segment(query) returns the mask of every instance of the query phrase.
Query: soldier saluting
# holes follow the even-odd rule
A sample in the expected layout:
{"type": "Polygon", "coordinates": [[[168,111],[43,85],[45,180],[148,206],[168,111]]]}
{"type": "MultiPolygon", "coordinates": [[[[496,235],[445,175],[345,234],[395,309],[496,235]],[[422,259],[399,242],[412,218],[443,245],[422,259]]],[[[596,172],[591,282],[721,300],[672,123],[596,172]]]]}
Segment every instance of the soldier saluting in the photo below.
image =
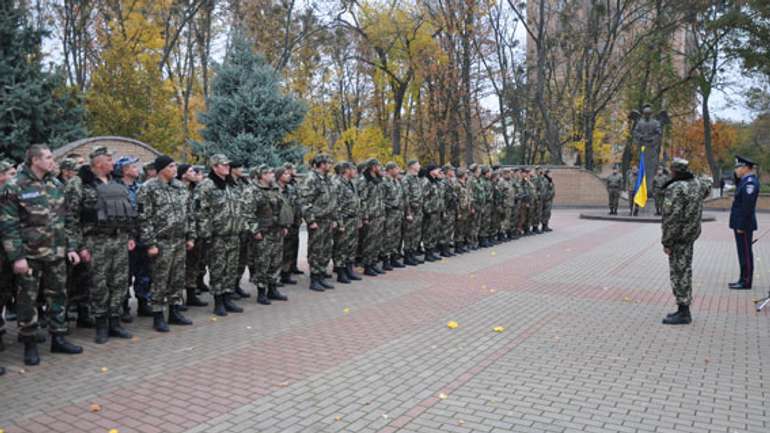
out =
{"type": "Polygon", "coordinates": [[[760,184],[753,170],[754,162],[742,156],[736,156],[735,174],[738,179],[734,200],[731,209],[729,226],[734,232],[740,268],[740,277],[738,281],[729,284],[729,289],[740,290],[747,290],[752,288],[754,265],[752,246],[753,242],[753,232],[757,230],[756,212],[755,208],[760,189],[760,184]]]}

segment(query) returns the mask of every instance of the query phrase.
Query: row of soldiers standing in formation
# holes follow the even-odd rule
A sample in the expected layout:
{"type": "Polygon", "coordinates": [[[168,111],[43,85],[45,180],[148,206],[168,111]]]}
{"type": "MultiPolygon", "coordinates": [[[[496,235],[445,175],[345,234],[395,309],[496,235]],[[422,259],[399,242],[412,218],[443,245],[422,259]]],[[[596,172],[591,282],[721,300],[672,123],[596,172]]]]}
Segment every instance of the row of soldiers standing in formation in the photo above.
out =
{"type": "MultiPolygon", "coordinates": [[[[623,189],[623,177],[618,171],[618,167],[614,165],[612,173],[606,179],[609,201],[610,215],[617,215],[618,207],[621,193],[623,189]]],[[[671,177],[668,171],[661,167],[658,170],[652,181],[652,196],[654,200],[655,210],[655,215],[660,216],[662,212],[665,193],[665,186],[671,177]]],[[[633,216],[638,215],[638,208],[634,203],[633,198],[636,191],[636,185],[638,178],[638,167],[633,167],[626,172],[626,189],[628,194],[629,208],[629,214],[633,216]]]]}
{"type": "MultiPolygon", "coordinates": [[[[87,164],[76,154],[57,164],[47,146],[31,145],[17,175],[11,165],[0,163],[0,237],[3,247],[0,307],[14,297],[20,341],[24,343],[24,363],[32,366],[40,362],[37,344],[47,339],[37,331],[45,324],[51,336],[51,352],[78,354],[82,348],[67,341],[69,311],[76,310],[78,326],[95,328],[95,342],[102,344],[114,338],[132,338],[121,324],[132,320],[128,307],[128,286],[133,286],[140,316],[152,316],[154,330],[168,333],[170,325],[191,325],[183,313],[188,306],[207,306],[198,296],[202,290],[212,292],[215,315],[244,311],[233,300],[250,296],[238,286],[247,266],[260,304],[287,299],[277,287],[296,283],[291,274],[302,274],[297,265],[300,225],[304,219],[309,231],[308,261],[311,269],[310,290],[321,291],[334,287],[325,280],[330,259],[342,284],[358,278],[353,265],[362,264],[366,275],[373,276],[396,267],[419,264],[420,253],[428,261],[482,247],[520,236],[549,230],[550,209],[554,194],[553,183],[547,172],[473,165],[467,170],[450,166],[421,168],[417,161],[409,162],[405,175],[395,163],[388,163],[383,170],[375,159],[358,166],[345,162],[334,165],[328,156],[320,155],[312,160],[313,169],[299,186],[291,163],[275,168],[262,165],[245,174],[243,167],[218,154],[209,159],[209,173],[161,155],[145,169],[143,184],[138,158],[122,157],[116,163],[106,147],[94,147],[87,164]],[[210,284],[202,283],[207,270],[210,284]]],[[[0,344],[5,322],[0,322],[0,344]]]]}

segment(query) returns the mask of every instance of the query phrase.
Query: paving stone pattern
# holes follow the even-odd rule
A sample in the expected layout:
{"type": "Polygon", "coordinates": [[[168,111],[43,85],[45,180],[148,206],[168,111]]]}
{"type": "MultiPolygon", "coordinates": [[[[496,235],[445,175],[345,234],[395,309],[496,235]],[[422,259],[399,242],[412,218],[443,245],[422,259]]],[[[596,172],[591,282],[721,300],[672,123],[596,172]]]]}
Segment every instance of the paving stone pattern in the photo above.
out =
{"type": "MultiPolygon", "coordinates": [[[[732,235],[726,227],[726,214],[717,214],[717,222],[707,223],[695,249],[693,325],[667,328],[659,320],[674,308],[657,225],[579,220],[577,210],[554,211],[554,231],[414,268],[409,268],[319,294],[306,290],[307,278],[285,290],[291,301],[266,307],[240,300],[247,312],[213,320],[208,307],[190,312],[194,327],[174,327],[168,335],[152,333],[150,319],[138,319],[128,327],[138,338],[96,346],[89,331],[76,330],[72,338],[87,351],[77,358],[50,354],[46,345],[40,367],[24,368],[12,328],[0,361],[10,371],[0,379],[0,427],[5,433],[38,432],[208,432],[360,432],[364,433],[507,432],[758,432],[770,432],[770,314],[754,312],[752,300],[764,295],[770,281],[770,238],[755,244],[757,272],[753,291],[732,292],[725,286],[738,275],[732,235]],[[458,329],[447,329],[449,320],[458,322],[458,329]]],[[[760,226],[770,226],[770,215],[760,215],[760,226]]]]}

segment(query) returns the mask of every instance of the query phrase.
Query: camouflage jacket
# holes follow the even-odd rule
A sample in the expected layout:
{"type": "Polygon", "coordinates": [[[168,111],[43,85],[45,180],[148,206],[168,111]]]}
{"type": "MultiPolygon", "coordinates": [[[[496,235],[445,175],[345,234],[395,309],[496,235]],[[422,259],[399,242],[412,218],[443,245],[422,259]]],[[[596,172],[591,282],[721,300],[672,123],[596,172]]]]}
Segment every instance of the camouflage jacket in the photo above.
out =
{"type": "Polygon", "coordinates": [[[554,200],[555,194],[555,186],[552,179],[547,178],[543,177],[542,181],[543,193],[541,197],[544,202],[550,202],[554,200]]]}
{"type": "Polygon", "coordinates": [[[160,240],[196,240],[195,222],[192,210],[192,202],[189,190],[183,183],[175,179],[167,183],[156,177],[145,182],[140,189],[137,198],[137,207],[140,231],[140,241],[149,248],[157,245],[160,240]]]}
{"type": "Polygon", "coordinates": [[[387,176],[383,178],[382,186],[384,193],[384,202],[385,208],[388,213],[395,212],[399,212],[403,214],[406,206],[406,202],[402,185],[400,181],[390,176],[387,176]]]}
{"type": "Polygon", "coordinates": [[[429,179],[427,187],[425,191],[423,206],[423,212],[426,214],[434,214],[442,212],[444,207],[444,198],[443,194],[444,190],[442,183],[439,179],[429,179]]]}
{"type": "Polygon", "coordinates": [[[681,179],[669,181],[664,188],[665,194],[662,210],[662,237],[661,242],[663,246],[669,248],[676,244],[683,244],[695,242],[701,233],[701,221],[704,193],[702,184],[689,173],[681,179]]]}
{"type": "Polygon", "coordinates": [[[407,174],[402,181],[405,197],[407,214],[412,215],[418,214],[422,212],[423,198],[423,181],[416,175],[407,174]]]}
{"type": "Polygon", "coordinates": [[[338,207],[337,212],[340,218],[344,220],[355,219],[360,218],[361,214],[361,200],[357,189],[352,180],[344,178],[340,176],[336,176],[334,179],[335,192],[337,197],[337,201],[338,207]]]}
{"type": "Polygon", "coordinates": [[[668,182],[669,178],[668,176],[661,174],[654,176],[652,186],[653,184],[653,194],[663,196],[664,194],[663,186],[668,182]]]}
{"type": "Polygon", "coordinates": [[[507,208],[512,208],[515,203],[515,196],[516,192],[514,188],[513,184],[509,179],[500,178],[497,185],[497,189],[500,195],[500,206],[507,208]]]}
{"type": "Polygon", "coordinates": [[[633,192],[636,185],[637,178],[638,174],[634,174],[632,170],[628,170],[626,174],[626,188],[628,192],[633,192]]]}
{"type": "Polygon", "coordinates": [[[298,188],[296,184],[292,181],[286,185],[282,191],[288,202],[290,206],[292,206],[294,213],[294,220],[292,226],[297,227],[297,228],[301,225],[302,219],[302,211],[300,197],[298,188]]]}
{"type": "Polygon", "coordinates": [[[373,177],[367,174],[363,178],[359,191],[361,199],[362,214],[363,218],[370,221],[379,217],[385,217],[385,194],[382,177],[373,177]]]}
{"type": "Polygon", "coordinates": [[[252,235],[282,228],[288,228],[293,222],[293,210],[279,188],[273,184],[267,186],[257,183],[249,186],[245,193],[247,197],[244,201],[243,216],[245,223],[245,231],[252,235]]]}
{"type": "Polygon", "coordinates": [[[308,225],[320,220],[330,220],[334,221],[337,217],[336,213],[337,205],[336,195],[334,192],[334,186],[330,177],[314,170],[309,173],[304,181],[300,190],[300,198],[302,215],[308,225]]]}
{"type": "Polygon", "coordinates": [[[242,188],[230,177],[223,179],[218,176],[212,171],[209,176],[198,184],[194,191],[197,208],[195,215],[198,232],[197,236],[202,239],[207,239],[213,236],[230,236],[240,234],[243,228],[242,195],[242,188]]]}
{"type": "Polygon", "coordinates": [[[444,211],[451,214],[456,213],[458,204],[458,199],[456,187],[457,181],[453,178],[447,178],[440,180],[443,187],[444,195],[443,193],[444,201],[444,211]]]}
{"type": "Polygon", "coordinates": [[[0,199],[0,233],[4,250],[8,261],[12,262],[24,258],[33,260],[54,261],[65,257],[67,251],[73,251],[76,246],[67,232],[65,199],[60,182],[53,176],[49,174],[40,179],[26,166],[17,175],[15,182],[9,182],[4,185],[0,199]]]}
{"type": "Polygon", "coordinates": [[[469,189],[467,181],[464,183],[460,181],[456,181],[457,189],[457,198],[458,204],[457,209],[458,213],[458,217],[464,217],[470,214],[472,207],[471,191],[469,189]]]}
{"type": "Polygon", "coordinates": [[[480,212],[486,204],[487,202],[486,190],[483,184],[483,181],[481,177],[472,177],[468,182],[468,187],[470,191],[471,199],[471,203],[476,212],[480,212]]]}
{"type": "Polygon", "coordinates": [[[608,191],[618,191],[622,190],[623,179],[622,175],[618,173],[614,173],[609,175],[606,180],[607,186],[608,191]]]}

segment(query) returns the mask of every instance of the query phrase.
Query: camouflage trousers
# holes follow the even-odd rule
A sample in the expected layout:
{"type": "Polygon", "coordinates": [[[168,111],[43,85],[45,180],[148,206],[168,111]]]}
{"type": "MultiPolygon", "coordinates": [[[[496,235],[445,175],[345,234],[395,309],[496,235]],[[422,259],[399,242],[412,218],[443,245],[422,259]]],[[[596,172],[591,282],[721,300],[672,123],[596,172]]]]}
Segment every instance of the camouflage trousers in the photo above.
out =
{"type": "Polygon", "coordinates": [[[90,305],[90,294],[92,282],[90,276],[90,264],[82,262],[74,266],[67,261],[66,266],[67,276],[66,287],[68,306],[86,305],[90,305]]]}
{"type": "MultiPolygon", "coordinates": [[[[234,235],[214,236],[208,240],[207,249],[204,253],[209,252],[209,283],[212,295],[220,295],[228,293],[233,293],[234,289],[239,285],[242,274],[238,274],[238,263],[240,251],[241,239],[239,234],[234,235]]],[[[255,254],[260,253],[256,250],[255,254]]]]}
{"type": "Polygon", "coordinates": [[[480,224],[481,224],[480,235],[484,237],[491,237],[496,235],[497,233],[494,223],[493,216],[493,204],[488,204],[483,207],[482,212],[480,224]]]}
{"type": "Polygon", "coordinates": [[[457,216],[455,224],[454,237],[454,245],[469,243],[471,224],[472,219],[470,214],[465,212],[459,212],[457,216]]]}
{"type": "Polygon", "coordinates": [[[53,261],[27,260],[30,270],[27,274],[15,276],[18,289],[17,294],[17,317],[19,329],[19,335],[26,336],[31,336],[35,334],[38,328],[38,298],[43,299],[47,307],[46,313],[48,321],[49,332],[53,334],[62,335],[67,333],[67,326],[65,310],[66,306],[66,261],[62,258],[53,261]]]}
{"type": "Polygon", "coordinates": [[[552,212],[552,206],[553,202],[552,200],[548,200],[543,202],[541,218],[541,222],[542,222],[545,227],[549,224],[552,212]]]}
{"type": "Polygon", "coordinates": [[[474,213],[471,214],[469,232],[469,237],[468,242],[472,245],[478,245],[480,232],[482,223],[482,213],[480,208],[476,208],[474,213]]]}
{"type": "MultiPolygon", "coordinates": [[[[236,273],[238,276],[238,282],[243,275],[247,266],[253,262],[253,244],[251,241],[251,235],[247,233],[242,233],[239,235],[238,264],[236,269],[236,273]]],[[[249,272],[253,272],[251,268],[249,272]]]]}
{"type": "MultiPolygon", "coordinates": [[[[4,260],[0,262],[0,311],[10,302],[14,295],[15,287],[15,280],[12,269],[12,264],[9,262],[4,260]]],[[[5,330],[5,322],[4,315],[0,312],[0,336],[4,334],[5,330]]]]}
{"type": "Polygon", "coordinates": [[[195,245],[193,249],[186,251],[185,270],[185,282],[184,286],[187,288],[196,288],[201,277],[201,273],[205,274],[205,265],[202,254],[204,250],[203,240],[195,243],[195,245]]]}
{"type": "Polygon", "coordinates": [[[335,267],[341,267],[353,262],[355,258],[359,235],[359,230],[358,225],[359,219],[355,217],[351,217],[343,220],[342,227],[338,227],[334,232],[333,247],[333,261],[335,267]]]}
{"type": "Polygon", "coordinates": [[[519,209],[517,220],[517,228],[522,231],[525,231],[529,229],[529,216],[531,203],[526,202],[522,203],[519,209]]]}
{"type": "Polygon", "coordinates": [[[112,317],[120,315],[122,302],[129,286],[128,274],[129,270],[129,254],[127,246],[129,237],[125,232],[111,235],[100,234],[85,237],[84,242],[92,257],[90,265],[91,277],[90,298],[93,317],[112,317]]]}
{"type": "Polygon", "coordinates": [[[399,256],[401,252],[402,236],[402,226],[404,219],[404,213],[402,209],[394,209],[386,211],[385,224],[385,229],[383,242],[384,244],[382,254],[391,257],[395,257],[399,256]]]}
{"type": "Polygon", "coordinates": [[[687,243],[685,244],[676,244],[671,247],[671,254],[669,258],[670,277],[673,293],[676,299],[677,305],[689,306],[692,300],[692,266],[694,243],[687,243]]]}
{"type": "Polygon", "coordinates": [[[655,209],[656,214],[661,214],[664,198],[664,194],[662,193],[657,192],[652,196],[654,197],[654,201],[655,209]]]}
{"type": "Polygon", "coordinates": [[[288,233],[284,238],[282,269],[283,271],[287,272],[297,267],[297,261],[299,249],[299,225],[292,225],[289,229],[288,233]]]}
{"type": "Polygon", "coordinates": [[[424,214],[423,227],[423,243],[426,250],[436,248],[440,240],[441,234],[441,226],[442,220],[440,211],[433,213],[428,213],[424,214]]]}
{"type": "Polygon", "coordinates": [[[507,232],[511,230],[511,220],[512,208],[508,206],[500,206],[497,210],[499,225],[499,232],[507,232]]]}
{"type": "Polygon", "coordinates": [[[609,191],[608,189],[609,203],[609,207],[611,211],[616,211],[618,207],[621,191],[616,189],[610,189],[609,191]]]}
{"type": "Polygon", "coordinates": [[[529,209],[528,216],[529,218],[526,225],[530,227],[535,227],[539,226],[540,222],[541,215],[542,209],[542,203],[539,199],[532,202],[529,209]]]}
{"type": "Polygon", "coordinates": [[[520,211],[520,204],[516,202],[511,209],[509,221],[509,226],[512,231],[518,230],[518,215],[520,211]]]}
{"type": "Polygon", "coordinates": [[[333,242],[332,220],[324,220],[315,222],[319,227],[313,230],[308,228],[308,243],[307,256],[311,274],[321,274],[325,273],[328,265],[331,258],[333,242]]]}
{"type": "Polygon", "coordinates": [[[440,244],[449,246],[453,244],[453,240],[455,236],[456,228],[456,224],[457,214],[456,210],[452,209],[448,209],[443,213],[442,218],[441,227],[440,244]]]}
{"type": "Polygon", "coordinates": [[[254,240],[254,252],[252,260],[249,265],[250,273],[251,271],[250,281],[259,287],[265,287],[278,281],[278,277],[280,272],[283,258],[284,238],[279,227],[274,227],[266,230],[262,232],[263,236],[261,240],[254,240]]]}
{"type": "Polygon", "coordinates": [[[363,265],[373,265],[380,260],[381,255],[385,253],[383,236],[384,234],[386,220],[385,216],[376,216],[368,221],[368,224],[364,225],[361,239],[362,249],[362,253],[361,257],[363,265]]]}
{"type": "Polygon", "coordinates": [[[129,252],[129,282],[133,281],[134,296],[138,299],[143,299],[147,300],[149,298],[150,284],[150,260],[147,254],[147,246],[138,244],[134,251],[129,252]]]}
{"type": "Polygon", "coordinates": [[[410,253],[414,253],[419,249],[422,238],[423,216],[423,212],[418,212],[413,215],[412,221],[405,220],[403,231],[404,250],[410,253]]]}
{"type": "Polygon", "coordinates": [[[149,301],[153,312],[163,312],[171,305],[182,305],[185,277],[185,271],[186,251],[184,239],[164,239],[158,241],[159,255],[150,258],[150,269],[151,281],[149,301]]]}

